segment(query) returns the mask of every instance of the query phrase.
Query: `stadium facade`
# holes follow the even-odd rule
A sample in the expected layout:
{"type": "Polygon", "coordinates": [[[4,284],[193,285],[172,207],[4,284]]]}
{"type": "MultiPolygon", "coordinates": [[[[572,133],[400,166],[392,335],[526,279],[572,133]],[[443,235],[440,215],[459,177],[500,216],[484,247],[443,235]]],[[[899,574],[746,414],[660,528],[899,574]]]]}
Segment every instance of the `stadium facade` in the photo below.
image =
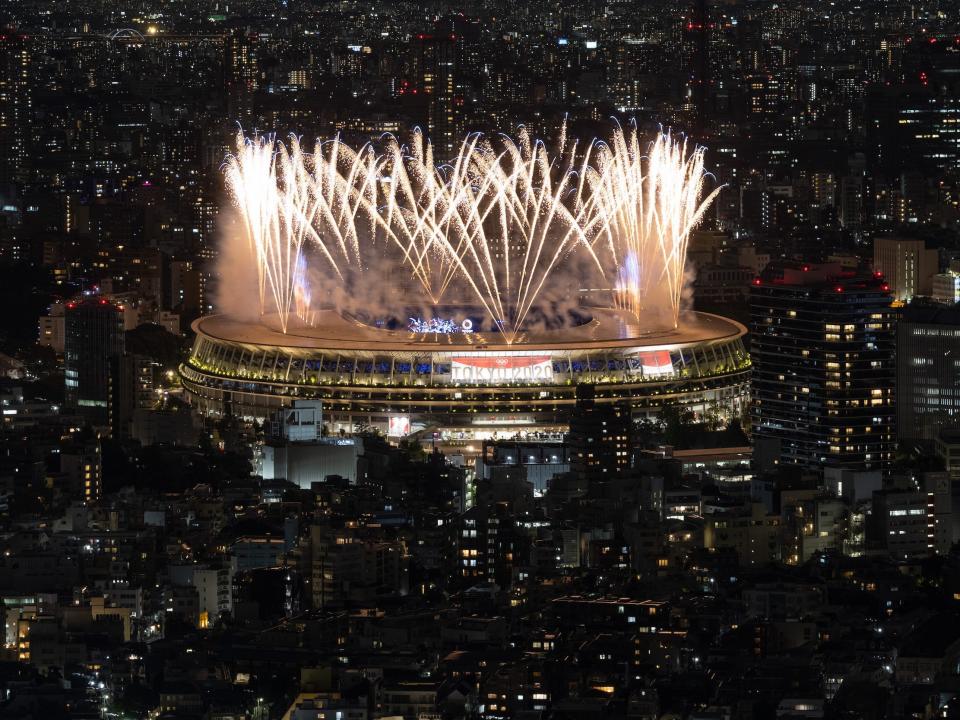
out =
{"type": "Polygon", "coordinates": [[[735,321],[703,313],[689,313],[675,331],[642,334],[627,314],[612,310],[592,310],[588,320],[577,326],[530,332],[508,345],[496,333],[418,332],[385,329],[327,309],[318,313],[309,327],[290,329],[285,334],[268,322],[251,323],[214,315],[198,319],[192,326],[197,336],[188,360],[181,367],[182,379],[195,404],[208,413],[263,418],[299,399],[320,399],[323,404],[324,421],[332,434],[371,425],[396,438],[425,428],[452,438],[471,439],[566,431],[578,384],[595,384],[598,403],[629,402],[636,418],[657,414],[665,404],[685,407],[697,414],[714,413],[722,417],[742,414],[749,396],[750,360],[742,341],[747,329],[735,321]]]}

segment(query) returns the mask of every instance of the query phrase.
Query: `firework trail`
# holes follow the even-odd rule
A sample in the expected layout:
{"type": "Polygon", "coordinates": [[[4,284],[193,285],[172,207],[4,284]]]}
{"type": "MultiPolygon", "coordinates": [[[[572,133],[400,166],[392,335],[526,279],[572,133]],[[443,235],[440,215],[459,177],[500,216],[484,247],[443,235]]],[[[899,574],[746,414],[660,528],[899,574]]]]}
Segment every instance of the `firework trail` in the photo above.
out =
{"type": "Polygon", "coordinates": [[[679,317],[689,236],[722,188],[717,188],[701,200],[705,176],[703,148],[688,149],[687,141],[677,141],[668,133],[660,133],[645,153],[636,130],[627,134],[618,130],[609,144],[597,143],[593,165],[584,171],[589,201],[585,230],[590,236],[594,248],[613,271],[613,301],[615,306],[630,311],[639,319],[648,308],[648,301],[662,302],[662,290],[666,290],[669,311],[675,327],[679,317]]]}
{"type": "Polygon", "coordinates": [[[491,318],[508,344],[516,341],[560,264],[579,252],[609,285],[612,305],[633,314],[640,322],[653,303],[664,304],[675,326],[679,316],[688,238],[720,189],[701,199],[705,175],[703,151],[661,132],[644,152],[638,133],[617,131],[609,143],[593,142],[582,151],[564,138],[556,157],[522,129],[515,139],[504,136],[491,140],[474,133],[463,140],[457,157],[450,164],[435,165],[431,145],[416,131],[407,146],[388,136],[379,151],[369,144],[355,152],[337,139],[318,145],[314,153],[304,153],[296,137],[283,144],[272,137],[238,138],[236,151],[226,161],[226,183],[243,220],[252,259],[257,267],[261,313],[277,316],[284,333],[293,317],[310,324],[312,316],[308,260],[318,259],[334,282],[344,282],[346,271],[366,272],[372,247],[382,244],[395,250],[432,305],[438,305],[453,285],[466,290],[491,318]]]}

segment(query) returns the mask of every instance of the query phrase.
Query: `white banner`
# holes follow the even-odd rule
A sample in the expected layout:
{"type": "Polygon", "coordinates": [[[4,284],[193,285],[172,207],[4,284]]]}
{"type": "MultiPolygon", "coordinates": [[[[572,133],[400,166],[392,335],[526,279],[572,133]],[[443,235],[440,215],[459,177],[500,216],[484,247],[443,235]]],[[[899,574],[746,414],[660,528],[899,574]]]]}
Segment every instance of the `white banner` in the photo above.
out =
{"type": "Polygon", "coordinates": [[[553,380],[553,370],[551,358],[547,356],[480,356],[476,357],[452,357],[451,371],[452,381],[457,382],[489,384],[519,382],[548,382],[553,380]]]}

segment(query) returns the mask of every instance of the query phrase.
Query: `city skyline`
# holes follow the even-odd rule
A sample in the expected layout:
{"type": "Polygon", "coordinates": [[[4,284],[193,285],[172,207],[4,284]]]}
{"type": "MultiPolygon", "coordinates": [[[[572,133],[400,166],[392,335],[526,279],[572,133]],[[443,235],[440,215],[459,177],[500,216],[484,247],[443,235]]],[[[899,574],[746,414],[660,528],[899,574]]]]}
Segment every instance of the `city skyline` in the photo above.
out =
{"type": "Polygon", "coordinates": [[[922,720],[960,717],[960,32],[958,0],[645,0],[408,2],[301,0],[25,0],[0,6],[0,718],[28,720],[922,720]]]}

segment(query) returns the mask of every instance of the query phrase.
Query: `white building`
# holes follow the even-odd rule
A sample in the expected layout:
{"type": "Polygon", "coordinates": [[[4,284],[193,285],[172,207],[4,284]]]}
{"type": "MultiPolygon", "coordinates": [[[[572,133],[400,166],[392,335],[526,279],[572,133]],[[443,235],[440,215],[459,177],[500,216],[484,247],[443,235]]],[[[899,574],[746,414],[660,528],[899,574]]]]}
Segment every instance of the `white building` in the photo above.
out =
{"type": "Polygon", "coordinates": [[[55,303],[49,308],[48,314],[39,317],[39,331],[38,344],[52,348],[58,354],[63,354],[65,346],[65,322],[64,307],[62,303],[55,303]]]}
{"type": "Polygon", "coordinates": [[[952,305],[960,301],[960,273],[953,271],[949,271],[944,273],[940,273],[933,276],[932,289],[932,296],[935,301],[940,303],[952,305]]]}

